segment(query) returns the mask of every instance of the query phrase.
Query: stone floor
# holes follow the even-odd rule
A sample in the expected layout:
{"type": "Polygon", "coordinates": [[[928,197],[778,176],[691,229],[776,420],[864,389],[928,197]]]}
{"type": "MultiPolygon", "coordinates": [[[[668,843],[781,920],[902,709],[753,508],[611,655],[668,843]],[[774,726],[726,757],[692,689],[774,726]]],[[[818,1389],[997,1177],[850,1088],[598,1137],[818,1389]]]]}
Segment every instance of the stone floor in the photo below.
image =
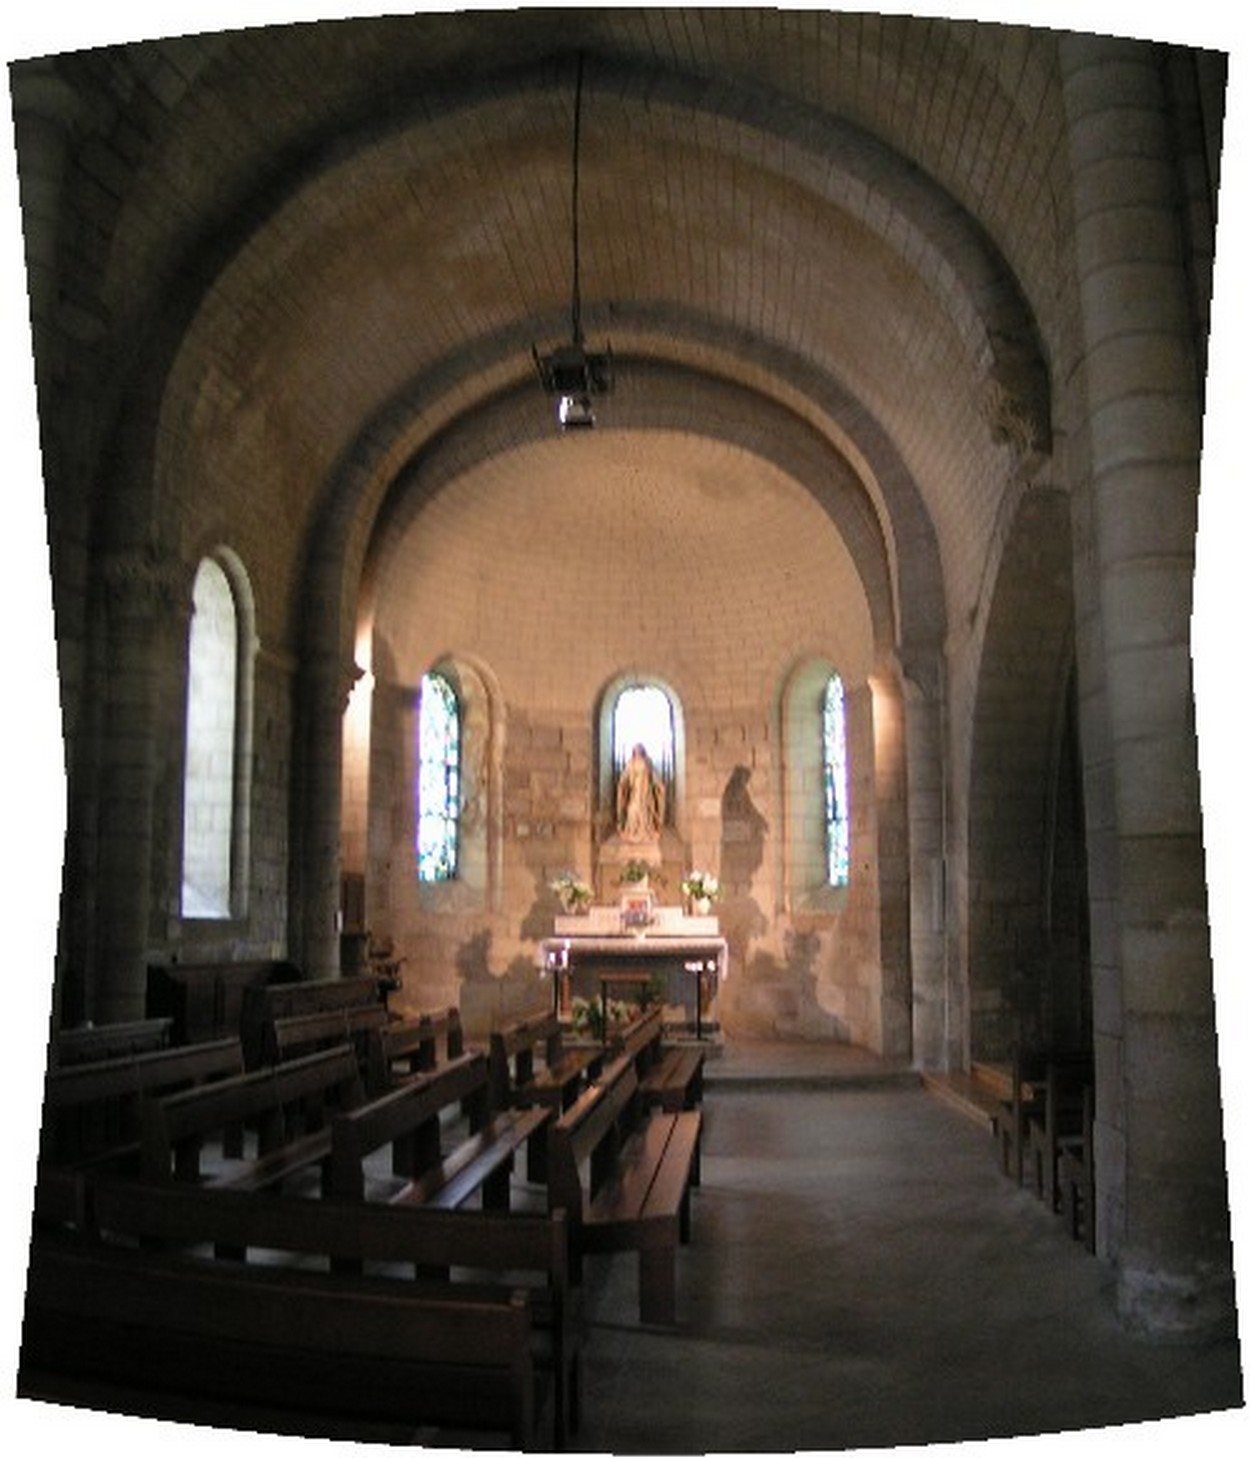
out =
{"type": "MultiPolygon", "coordinates": [[[[1101,1454],[1118,1441],[1170,1454],[1186,1448],[1245,1452],[1245,1414],[1238,1351],[1232,1346],[1196,1350],[1154,1346],[1129,1338],[1116,1322],[1108,1270],[1064,1234],[1060,1222],[998,1172],[985,1131],[924,1090],[911,1070],[885,1065],[860,1050],[823,1045],[731,1043],[717,1047],[707,1066],[703,1183],[694,1196],[693,1241],[679,1252],[677,1328],[643,1328],[637,1318],[636,1268],[630,1255],[592,1258],[587,1272],[583,1427],[575,1446],[578,1452],[624,1454],[773,1453],[885,1448],[1064,1433],[1043,1443],[1048,1458],[1084,1447],[1101,1454]]],[[[236,1452],[258,1442],[266,1458],[281,1458],[295,1441],[114,1419],[111,1451],[166,1453],[168,1441],[236,1452]]],[[[63,1412],[19,1429],[23,1452],[64,1438],[97,1446],[103,1433],[89,1414],[63,1412]]],[[[472,1446],[472,1438],[421,1433],[421,1445],[472,1446]]],[[[322,1444],[346,1455],[366,1451],[359,1443],[322,1444]]]]}
{"type": "MultiPolygon", "coordinates": [[[[860,1050],[797,1044],[733,1045],[708,1062],[703,1182],[695,1197],[693,1241],[679,1253],[677,1330],[643,1329],[636,1320],[636,1271],[626,1255],[595,1259],[588,1279],[589,1329],[585,1355],[586,1414],[579,1447],[616,1453],[776,1452],[887,1447],[1092,1429],[1207,1412],[1244,1416],[1238,1352],[1232,1347],[1196,1351],[1154,1347],[1129,1338],[1116,1323],[1106,1268],[1065,1235],[1059,1221],[998,1173],[985,1133],[922,1090],[910,1071],[884,1066],[860,1050]]],[[[1144,1437],[1165,1433],[1179,1444],[1203,1431],[1190,1423],[1154,1423],[1144,1437]]]]}

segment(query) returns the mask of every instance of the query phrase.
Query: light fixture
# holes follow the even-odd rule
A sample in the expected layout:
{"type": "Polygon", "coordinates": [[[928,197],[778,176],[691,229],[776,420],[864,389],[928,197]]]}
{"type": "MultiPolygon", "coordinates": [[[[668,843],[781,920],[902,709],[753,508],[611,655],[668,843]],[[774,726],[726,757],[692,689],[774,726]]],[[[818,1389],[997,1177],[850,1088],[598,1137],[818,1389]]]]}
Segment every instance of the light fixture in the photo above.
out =
{"type": "Polygon", "coordinates": [[[580,143],[583,58],[579,52],[574,111],[572,168],[572,256],[571,341],[542,356],[534,345],[533,356],[544,390],[556,399],[556,420],[561,431],[593,428],[595,424],[593,397],[611,392],[613,382],[611,352],[587,352],[581,321],[579,215],[580,143]]]}

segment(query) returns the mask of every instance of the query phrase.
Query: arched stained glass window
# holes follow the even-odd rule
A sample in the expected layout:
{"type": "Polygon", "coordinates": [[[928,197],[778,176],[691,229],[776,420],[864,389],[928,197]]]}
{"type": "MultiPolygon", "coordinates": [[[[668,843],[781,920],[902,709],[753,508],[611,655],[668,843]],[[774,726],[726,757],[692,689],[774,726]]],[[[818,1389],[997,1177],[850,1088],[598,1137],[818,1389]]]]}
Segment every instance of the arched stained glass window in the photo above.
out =
{"type": "Polygon", "coordinates": [[[849,882],[850,847],[845,690],[840,676],[834,674],[828,679],[823,698],[823,755],[827,865],[827,877],[829,885],[844,886],[849,882]]]}
{"type": "Polygon", "coordinates": [[[458,871],[461,771],[461,715],[457,693],[446,677],[436,672],[425,675],[421,681],[418,712],[419,732],[418,756],[417,853],[419,881],[434,882],[454,879],[458,871]]]}

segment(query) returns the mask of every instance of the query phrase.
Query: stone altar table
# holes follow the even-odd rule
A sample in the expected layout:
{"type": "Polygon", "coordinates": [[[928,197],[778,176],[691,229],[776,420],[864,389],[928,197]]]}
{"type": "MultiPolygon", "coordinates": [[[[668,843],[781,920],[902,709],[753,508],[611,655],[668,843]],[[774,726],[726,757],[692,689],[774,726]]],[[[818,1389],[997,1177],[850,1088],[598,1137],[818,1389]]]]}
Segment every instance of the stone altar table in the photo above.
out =
{"type": "Polygon", "coordinates": [[[543,940],[540,950],[542,971],[553,978],[553,999],[557,1012],[567,1012],[574,982],[581,982],[584,991],[597,993],[606,1004],[611,985],[645,981],[656,970],[679,963],[682,973],[695,978],[695,1034],[702,1039],[705,1013],[711,996],[728,972],[728,949],[715,916],[686,916],[680,908],[656,907],[650,924],[644,929],[626,929],[618,907],[592,907],[586,916],[556,916],[553,936],[543,940]]]}

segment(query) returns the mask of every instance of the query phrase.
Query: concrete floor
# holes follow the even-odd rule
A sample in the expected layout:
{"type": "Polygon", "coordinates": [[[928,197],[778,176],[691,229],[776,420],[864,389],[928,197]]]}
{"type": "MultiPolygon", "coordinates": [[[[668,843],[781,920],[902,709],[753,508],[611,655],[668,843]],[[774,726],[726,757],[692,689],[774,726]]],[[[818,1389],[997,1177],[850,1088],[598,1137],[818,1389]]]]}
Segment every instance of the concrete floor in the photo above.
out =
{"type": "MultiPolygon", "coordinates": [[[[913,1076],[857,1050],[797,1045],[733,1045],[708,1063],[703,1184],[695,1195],[693,1240],[679,1254],[677,1330],[643,1329],[637,1323],[635,1270],[630,1256],[596,1258],[588,1275],[584,1423],[579,1448],[617,1453],[777,1452],[908,1445],[1051,1433],[1242,1408],[1242,1384],[1237,1349],[1178,1350],[1135,1342],[1116,1324],[1107,1269],[1066,1236],[1058,1219],[999,1174],[984,1132],[922,1090],[913,1076]]],[[[1171,1424],[1167,1436],[1193,1441],[1192,1424],[1171,1424]]]]}

